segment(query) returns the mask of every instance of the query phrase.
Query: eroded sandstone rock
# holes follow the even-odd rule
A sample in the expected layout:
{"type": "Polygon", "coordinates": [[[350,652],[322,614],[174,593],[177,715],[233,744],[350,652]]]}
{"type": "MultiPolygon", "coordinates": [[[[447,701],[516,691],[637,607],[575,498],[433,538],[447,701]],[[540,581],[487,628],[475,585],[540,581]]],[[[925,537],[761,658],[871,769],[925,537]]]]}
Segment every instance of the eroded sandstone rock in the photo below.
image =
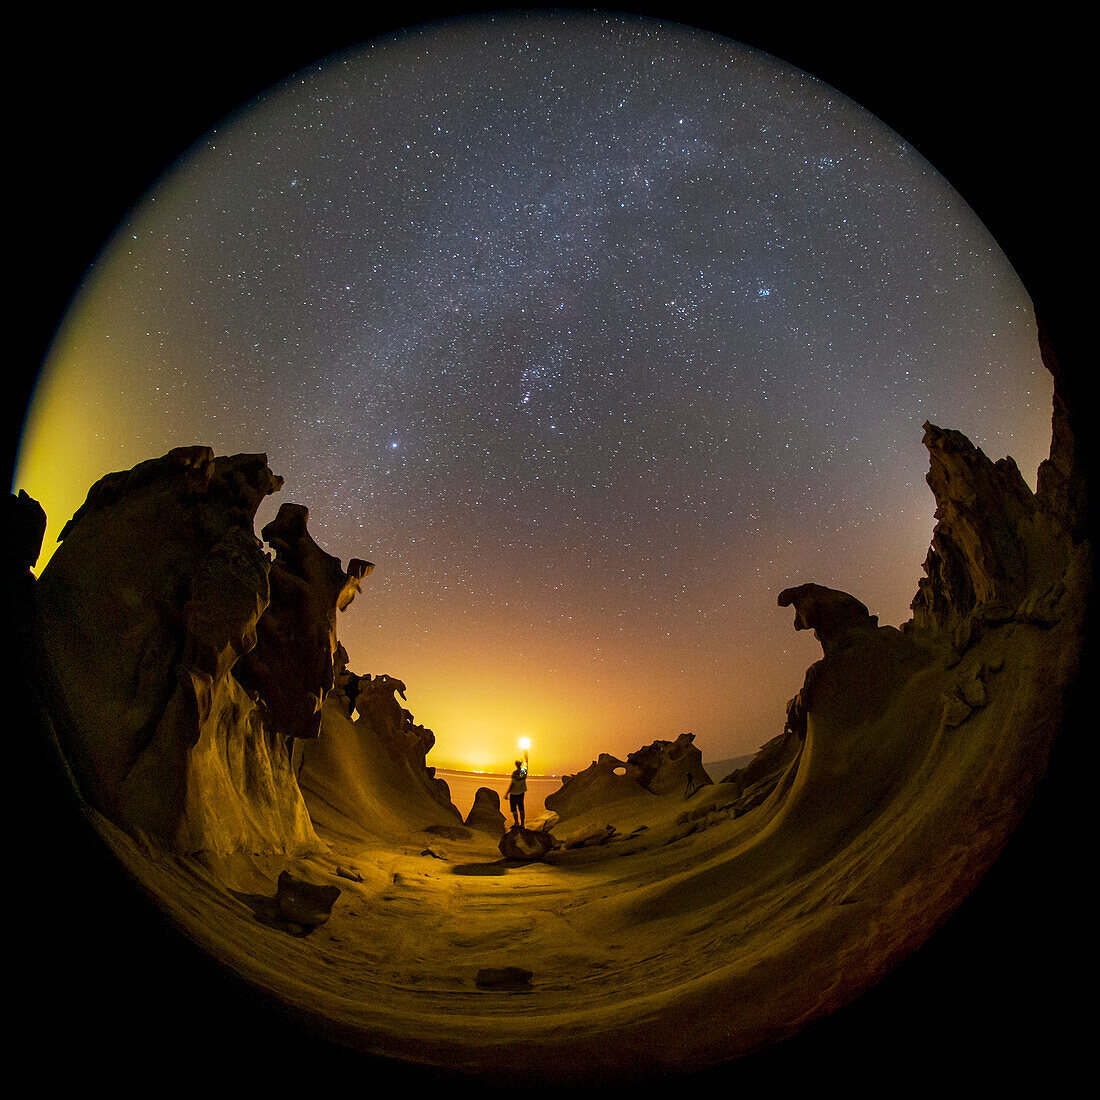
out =
{"type": "Polygon", "coordinates": [[[694,745],[694,733],[683,733],[673,742],[658,740],[628,755],[626,762],[626,776],[644,789],[656,795],[677,794],[687,797],[701,787],[710,785],[713,781],[703,767],[701,751],[694,745]]]}
{"type": "Polygon", "coordinates": [[[1040,464],[1037,475],[1037,498],[1076,543],[1093,534],[1089,484],[1090,474],[1095,472],[1095,435],[1086,419],[1092,417],[1093,403],[1091,399],[1092,379],[1086,375],[1066,371],[1056,355],[1042,316],[1036,315],[1041,359],[1054,379],[1051,449],[1048,458],[1040,464]]]}
{"type": "Polygon", "coordinates": [[[3,547],[6,563],[5,576],[20,576],[28,574],[39,558],[47,523],[47,517],[39,502],[30,497],[23,489],[17,494],[9,494],[5,518],[3,547]]]}
{"type": "Polygon", "coordinates": [[[836,652],[850,644],[862,633],[877,629],[877,616],[872,616],[862,602],[847,593],[812,583],[784,589],[778,596],[779,607],[795,606],[795,630],[811,629],[826,655],[836,652]]]}
{"type": "MultiPolygon", "coordinates": [[[[1057,603],[1063,591],[1062,581],[1071,555],[1071,539],[1061,520],[1031,492],[1011,457],[993,462],[960,432],[926,423],[924,439],[931,460],[927,480],[936,498],[936,526],[912,608],[914,628],[950,634],[959,650],[964,648],[989,625],[1020,618],[1039,623],[1057,619],[1057,603]]],[[[1064,496],[1057,508],[1062,512],[1070,506],[1064,496]]]]}
{"type": "Polygon", "coordinates": [[[337,652],[336,613],[345,610],[359,591],[361,580],[373,570],[373,564],[354,558],[345,571],[339,560],[321,549],[307,532],[308,510],[300,505],[285,503],[261,532],[276,554],[270,569],[271,600],[269,608],[258,625],[255,647],[238,663],[234,674],[240,683],[265,701],[272,725],[286,738],[315,738],[320,731],[322,703],[335,684],[335,660],[337,652]]]}
{"type": "Polygon", "coordinates": [[[528,862],[541,860],[558,845],[555,838],[546,830],[532,830],[521,827],[514,826],[502,835],[498,847],[504,859],[528,862]]]}
{"type": "Polygon", "coordinates": [[[723,778],[721,784],[731,788],[729,801],[725,803],[733,817],[739,816],[763,802],[779,783],[784,773],[798,759],[805,735],[805,711],[799,711],[793,699],[788,705],[788,722],[784,732],[763,745],[748,764],[723,778]],[[798,711],[799,730],[791,727],[792,711],[798,711]]]}
{"type": "Polygon", "coordinates": [[[346,574],[325,554],[303,550],[304,530],[285,520],[273,530],[283,561],[276,569],[252,530],[259,502],[283,486],[262,455],[215,456],[208,447],[188,447],[101,479],[63,530],[58,547],[35,587],[42,697],[82,795],[101,812],[131,832],[176,851],[302,851],[318,846],[285,743],[295,715],[308,713],[325,680],[319,652],[332,659],[328,624],[365,572],[355,565],[346,574]],[[251,695],[235,676],[262,636],[273,634],[289,639],[283,666],[309,669],[302,680],[286,675],[282,695],[253,678],[251,695]],[[295,637],[287,634],[290,621],[324,624],[295,637]],[[264,626],[272,602],[272,571],[281,605],[264,626]],[[284,608],[294,604],[305,616],[288,620],[284,608]],[[289,698],[293,684],[300,685],[306,700],[289,698]]]}
{"type": "Polygon", "coordinates": [[[497,791],[486,787],[481,787],[476,790],[473,803],[465,821],[467,827],[496,835],[504,831],[506,820],[500,809],[500,797],[497,791]]]}
{"type": "Polygon", "coordinates": [[[276,903],[283,918],[301,926],[312,928],[324,923],[329,919],[333,907],[341,892],[337,886],[316,884],[295,876],[285,869],[280,874],[277,881],[276,903]]]}
{"type": "Polygon", "coordinates": [[[406,688],[402,681],[385,674],[356,676],[352,675],[348,680],[355,683],[356,692],[353,712],[357,713],[356,728],[365,734],[368,729],[393,759],[406,765],[412,775],[418,778],[436,801],[443,807],[458,814],[450,799],[450,792],[446,782],[435,775],[435,768],[426,765],[426,757],[435,743],[435,735],[432,730],[415,722],[412,713],[397,702],[397,695],[404,701],[406,688]]]}
{"type": "Polygon", "coordinates": [[[672,795],[685,798],[713,781],[703,767],[701,753],[694,743],[694,733],[684,733],[674,741],[658,740],[628,755],[625,761],[603,753],[584,771],[562,779],[562,787],[545,798],[545,807],[565,818],[609,803],[628,798],[672,795]]]}
{"type": "Polygon", "coordinates": [[[21,661],[30,646],[33,618],[35,580],[32,570],[39,558],[47,522],[47,517],[39,502],[21,489],[18,494],[9,494],[4,529],[3,549],[5,557],[3,582],[8,596],[8,608],[14,613],[16,634],[15,644],[17,655],[21,661]]]}

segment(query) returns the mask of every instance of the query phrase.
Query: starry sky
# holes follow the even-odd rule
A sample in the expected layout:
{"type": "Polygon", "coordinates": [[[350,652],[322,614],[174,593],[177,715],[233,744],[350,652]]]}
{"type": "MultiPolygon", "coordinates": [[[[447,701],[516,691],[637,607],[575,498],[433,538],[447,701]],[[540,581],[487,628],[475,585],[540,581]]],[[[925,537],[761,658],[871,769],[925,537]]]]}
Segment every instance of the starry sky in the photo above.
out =
{"type": "Polygon", "coordinates": [[[621,757],[655,739],[693,732],[706,761],[748,754],[783,729],[784,706],[821,650],[775,602],[780,589],[811,580],[853,593],[887,624],[907,620],[934,523],[921,423],[962,429],[994,459],[1011,454],[1031,485],[1050,444],[1051,381],[1039,360],[1031,301],[1001,250],[962,198],[912,146],[839,91],[771,55],[697,29],[632,16],[560,12],[482,16],[425,25],[353,46],[288,78],[205,134],[141,200],[94,263],[52,345],[33,400],[14,482],[44,503],[51,520],[47,549],[96,478],[182,445],[209,444],[219,453],[264,452],[285,487],[260,510],[257,531],[285,500],[308,505],[312,537],[333,556],[369,558],[377,567],[337,626],[356,673],[388,673],[406,682],[408,709],[437,735],[429,764],[503,770],[520,736],[532,739],[532,772],[573,772],[604,751],[621,757]]]}

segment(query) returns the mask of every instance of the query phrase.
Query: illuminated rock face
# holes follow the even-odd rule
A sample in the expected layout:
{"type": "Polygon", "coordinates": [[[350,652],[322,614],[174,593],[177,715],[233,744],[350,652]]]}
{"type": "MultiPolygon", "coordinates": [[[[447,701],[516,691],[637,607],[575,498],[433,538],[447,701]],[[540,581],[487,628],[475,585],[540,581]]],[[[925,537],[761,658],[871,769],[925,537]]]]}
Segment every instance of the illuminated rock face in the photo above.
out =
{"type": "Polygon", "coordinates": [[[701,751],[694,745],[694,733],[683,733],[674,742],[660,740],[627,755],[626,776],[653,794],[679,794],[686,797],[702,786],[710,785],[712,781],[702,765],[701,751]]]}
{"type": "Polygon", "coordinates": [[[254,515],[263,498],[283,486],[261,454],[216,458],[208,447],[182,448],[98,482],[62,533],[60,545],[34,588],[45,704],[83,796],[102,813],[130,831],[176,851],[301,850],[317,843],[286,749],[292,716],[308,712],[318,691],[325,691],[324,656],[332,657],[327,630],[305,630],[294,642],[312,691],[289,679],[285,691],[268,702],[257,697],[258,676],[251,695],[235,677],[242,660],[265,637],[265,654],[276,648],[270,639],[286,628],[288,605],[312,616],[326,625],[356,589],[362,570],[343,574],[336,559],[301,552],[305,529],[286,519],[271,531],[288,562],[274,568],[253,532],[254,515]],[[292,700],[297,685],[306,699],[292,700]]]}
{"type": "Polygon", "coordinates": [[[435,777],[435,768],[427,766],[426,757],[435,743],[434,731],[415,722],[412,714],[397,702],[396,695],[405,698],[405,684],[390,675],[358,676],[355,710],[360,714],[355,726],[362,732],[366,726],[392,758],[406,766],[410,775],[445,809],[455,812],[446,782],[435,777]]]}

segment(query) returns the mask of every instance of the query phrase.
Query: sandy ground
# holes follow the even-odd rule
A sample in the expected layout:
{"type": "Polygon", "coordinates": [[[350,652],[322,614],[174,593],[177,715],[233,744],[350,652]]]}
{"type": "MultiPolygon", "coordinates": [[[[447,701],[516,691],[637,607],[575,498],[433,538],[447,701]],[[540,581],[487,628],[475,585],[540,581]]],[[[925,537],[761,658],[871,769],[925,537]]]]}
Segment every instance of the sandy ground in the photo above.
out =
{"type": "MultiPolygon", "coordinates": [[[[170,857],[144,850],[101,819],[97,829],[156,904],[202,953],[288,1012],[298,1033],[331,1049],[450,1079],[505,1085],[520,1071],[528,1085],[612,1084],[706,1071],[779,1045],[866,993],[916,951],[976,888],[1017,824],[1050,753],[1056,726],[1050,691],[1070,675],[1069,626],[1049,630],[1013,624],[991,634],[958,666],[909,669],[885,710],[876,690],[826,700],[811,724],[802,758],[763,806],[739,818],[728,816],[728,789],[716,784],[689,797],[648,795],[591,808],[554,826],[561,838],[593,825],[613,824],[616,837],[604,846],[552,852],[542,863],[504,861],[494,835],[448,831],[454,820],[417,797],[385,798],[400,778],[370,762],[350,723],[334,712],[326,717],[326,759],[303,771],[303,786],[321,847],[288,856],[170,857]],[[310,932],[264,920],[282,869],[341,890],[328,920],[310,932]],[[940,727],[944,693],[983,674],[986,702],[957,728],[940,727]],[[503,989],[478,984],[482,970],[508,966],[531,971],[530,983],[503,989]]],[[[862,683],[880,682],[862,654],[862,683]]]]}

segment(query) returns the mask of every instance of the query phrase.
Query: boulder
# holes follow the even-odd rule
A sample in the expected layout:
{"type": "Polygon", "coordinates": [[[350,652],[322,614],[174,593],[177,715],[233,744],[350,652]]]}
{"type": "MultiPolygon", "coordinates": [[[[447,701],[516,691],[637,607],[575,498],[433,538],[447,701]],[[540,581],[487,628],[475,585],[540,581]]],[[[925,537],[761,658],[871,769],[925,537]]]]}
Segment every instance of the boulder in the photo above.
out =
{"type": "Polygon", "coordinates": [[[514,826],[502,835],[498,846],[503,857],[508,860],[529,862],[542,860],[551,851],[557,847],[557,840],[546,830],[530,830],[523,827],[514,826]]]}
{"type": "Polygon", "coordinates": [[[277,883],[276,902],[280,913],[285,920],[309,928],[315,927],[329,920],[332,908],[341,892],[337,886],[315,884],[299,878],[285,870],[280,873],[277,883]]]}

